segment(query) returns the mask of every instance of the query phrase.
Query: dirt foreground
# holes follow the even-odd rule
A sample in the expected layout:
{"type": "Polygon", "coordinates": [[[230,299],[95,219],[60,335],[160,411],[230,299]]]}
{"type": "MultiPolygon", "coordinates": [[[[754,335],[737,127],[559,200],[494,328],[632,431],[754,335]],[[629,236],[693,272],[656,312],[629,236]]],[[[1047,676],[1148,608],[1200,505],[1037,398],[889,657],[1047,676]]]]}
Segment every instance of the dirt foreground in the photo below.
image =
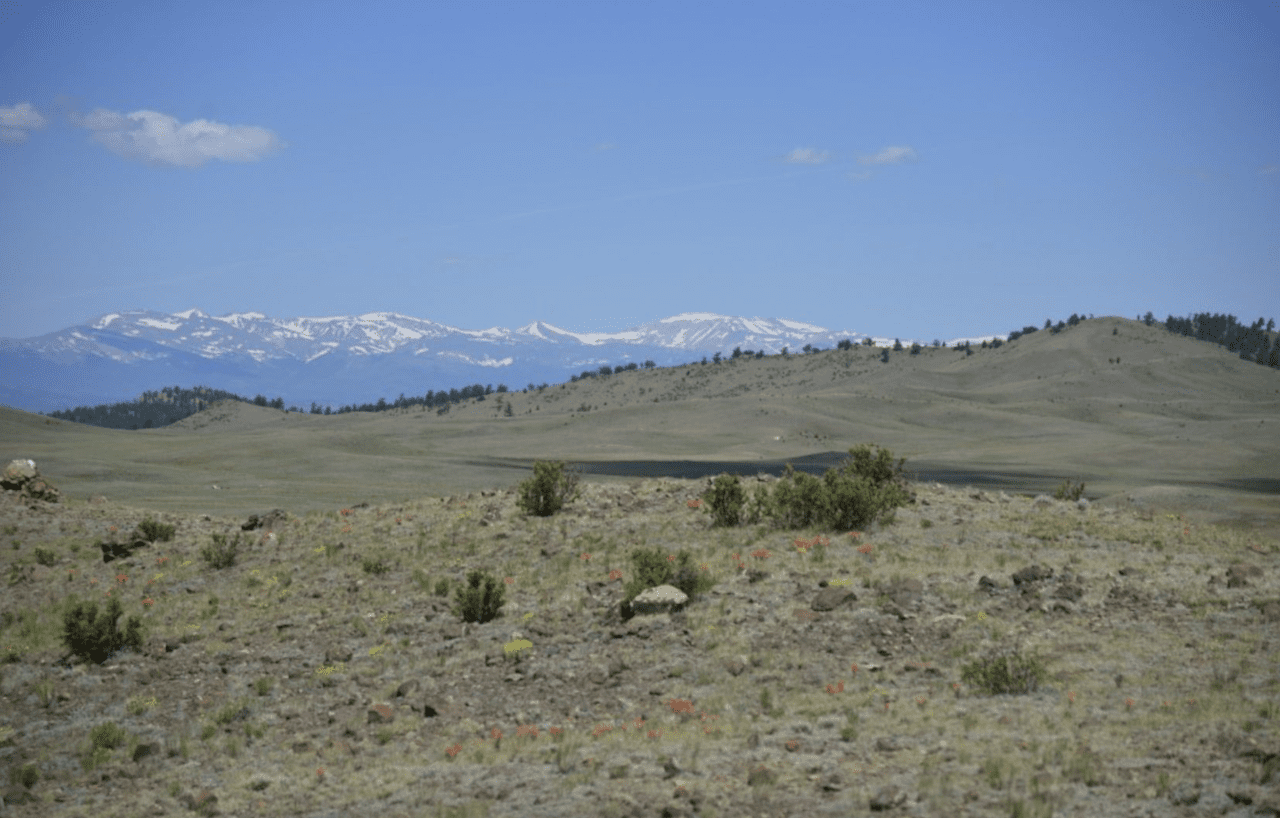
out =
{"type": "Polygon", "coordinates": [[[267,528],[244,530],[245,518],[166,513],[74,496],[57,503],[26,502],[10,491],[0,505],[0,567],[9,579],[3,607],[9,662],[0,669],[0,752],[8,815],[602,816],[1039,815],[1277,815],[1280,739],[1280,540],[1252,530],[1195,521],[1213,508],[1166,512],[1170,491],[1153,489],[1101,503],[1072,503],[922,483],[892,523],[859,532],[716,529],[697,500],[706,482],[659,480],[584,483],[582,496],[553,518],[526,518],[508,489],[271,518],[267,528]],[[718,585],[678,610],[623,621],[618,607],[633,548],[687,550],[718,585]],[[143,653],[122,652],[101,666],[70,658],[59,642],[59,622],[70,597],[100,598],[118,595],[148,633],[143,653]],[[1043,658],[1047,675],[1031,693],[991,695],[964,677],[964,667],[995,652],[1043,658]],[[507,604],[492,623],[464,623],[449,610],[453,594],[472,568],[501,578],[507,604]],[[150,515],[177,528],[175,537],[106,564],[98,545],[150,515]],[[214,570],[200,556],[215,533],[243,535],[236,565],[214,570]],[[109,721],[125,731],[117,747],[93,750],[90,731],[109,721]]]}

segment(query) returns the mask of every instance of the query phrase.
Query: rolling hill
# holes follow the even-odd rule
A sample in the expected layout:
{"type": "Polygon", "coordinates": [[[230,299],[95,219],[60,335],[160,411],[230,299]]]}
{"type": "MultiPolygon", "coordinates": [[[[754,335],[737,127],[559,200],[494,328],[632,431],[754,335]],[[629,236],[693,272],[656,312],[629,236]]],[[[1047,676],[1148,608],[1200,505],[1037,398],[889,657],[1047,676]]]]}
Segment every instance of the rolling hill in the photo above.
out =
{"type": "Polygon", "coordinates": [[[915,355],[858,346],[808,355],[770,356],[629,372],[469,401],[444,414],[421,410],[319,417],[227,401],[166,428],[125,432],[99,429],[0,407],[0,457],[32,457],[50,480],[75,499],[102,493],[114,501],[164,510],[243,514],[278,506],[293,511],[511,486],[525,478],[535,458],[583,463],[594,480],[617,481],[628,474],[604,475],[611,461],[705,461],[736,463],[742,473],[804,458],[833,461],[855,444],[876,443],[907,459],[906,470],[920,476],[1007,487],[1027,493],[1050,490],[1065,479],[1086,483],[1091,499],[1145,492],[1254,521],[1279,517],[1280,372],[1242,360],[1223,348],[1124,318],[1098,318],[1054,334],[1037,332],[995,349],[924,348],[915,355]]]}

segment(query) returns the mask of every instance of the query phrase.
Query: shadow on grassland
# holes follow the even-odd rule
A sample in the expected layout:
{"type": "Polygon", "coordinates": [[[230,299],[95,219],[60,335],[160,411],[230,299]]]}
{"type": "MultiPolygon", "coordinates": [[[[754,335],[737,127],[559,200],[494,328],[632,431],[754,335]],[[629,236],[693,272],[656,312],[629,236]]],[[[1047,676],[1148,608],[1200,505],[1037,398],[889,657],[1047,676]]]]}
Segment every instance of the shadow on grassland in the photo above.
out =
{"type": "MultiPolygon", "coordinates": [[[[789,463],[797,470],[821,477],[829,468],[838,468],[848,457],[847,452],[832,451],[781,460],[737,461],[700,461],[678,460],[654,461],[567,461],[565,466],[586,475],[609,476],[635,479],[666,478],[696,480],[725,473],[747,477],[764,474],[780,477],[789,463]]],[[[970,488],[1033,496],[1043,493],[1051,494],[1069,477],[1028,472],[967,470],[907,464],[903,473],[912,482],[935,482],[954,487],[970,488]]],[[[1165,481],[1173,484],[1280,496],[1280,479],[1247,478],[1218,481],[1165,481]]],[[[466,461],[468,465],[489,468],[509,468],[531,472],[534,459],[508,458],[466,461]]],[[[1096,500],[1099,495],[1086,491],[1085,497],[1096,500]]]]}

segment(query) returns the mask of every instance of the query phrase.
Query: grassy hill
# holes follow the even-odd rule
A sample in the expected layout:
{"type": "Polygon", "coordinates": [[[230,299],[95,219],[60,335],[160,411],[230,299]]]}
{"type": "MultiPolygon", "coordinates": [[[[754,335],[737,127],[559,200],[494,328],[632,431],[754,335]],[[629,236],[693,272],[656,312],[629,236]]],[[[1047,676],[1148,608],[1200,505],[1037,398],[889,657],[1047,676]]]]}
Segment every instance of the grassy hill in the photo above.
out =
{"type": "Polygon", "coordinates": [[[936,469],[1027,475],[1026,491],[1042,491],[1065,479],[1085,482],[1093,499],[1150,486],[1195,484],[1205,504],[1230,507],[1237,516],[1276,512],[1275,497],[1242,491],[1274,477],[1280,457],[1280,373],[1245,361],[1220,348],[1126,319],[1100,317],[1055,334],[1040,332],[970,355],[948,348],[924,348],[917,356],[898,351],[884,364],[880,349],[867,347],[637,371],[472,400],[445,414],[425,410],[318,417],[227,401],[162,430],[108,431],[0,408],[0,457],[32,457],[50,480],[73,496],[107,495],[111,500],[163,510],[246,514],[273,506],[298,511],[509,486],[526,476],[530,461],[697,460],[770,461],[845,450],[860,443],[875,442],[908,459],[908,471],[936,469]]]}
{"type": "Polygon", "coordinates": [[[0,785],[7,816],[211,815],[505,818],[863,814],[881,808],[913,814],[995,816],[1178,814],[1280,810],[1280,664],[1273,634],[1280,615],[1276,408],[1280,375],[1223,350],[1123,319],[1095,319],[1057,334],[1036,333],[994,350],[923,349],[918,356],[861,348],[621,374],[472,402],[449,411],[312,416],[227,401],[166,428],[124,433],[0,409],[0,459],[32,458],[65,498],[55,505],[0,496],[0,572],[8,583],[0,605],[0,785]],[[874,442],[907,459],[907,468],[1012,474],[1033,494],[1067,478],[1088,483],[1092,503],[1060,502],[935,483],[912,483],[918,500],[858,531],[711,526],[702,481],[585,477],[581,496],[549,518],[524,515],[513,492],[533,459],[770,462],[874,442]],[[63,639],[67,623],[88,622],[84,600],[120,602],[140,642],[99,662],[73,657],[63,639]],[[669,565],[713,584],[678,611],[625,617],[624,588],[669,565]],[[497,618],[467,622],[454,605],[475,572],[504,593],[497,618]],[[127,557],[103,561],[125,532],[166,527],[127,557]],[[278,507],[268,532],[245,518],[278,507]]]}

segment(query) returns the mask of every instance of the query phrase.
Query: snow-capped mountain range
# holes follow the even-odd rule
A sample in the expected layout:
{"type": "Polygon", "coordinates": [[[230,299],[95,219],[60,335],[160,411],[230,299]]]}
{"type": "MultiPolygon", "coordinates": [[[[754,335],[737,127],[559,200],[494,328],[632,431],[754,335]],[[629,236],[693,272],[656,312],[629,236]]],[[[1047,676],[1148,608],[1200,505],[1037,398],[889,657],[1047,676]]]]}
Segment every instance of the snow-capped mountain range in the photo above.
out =
{"type": "MultiPolygon", "coordinates": [[[[865,335],[785,319],[741,318],[708,313],[684,313],[613,333],[577,333],[537,321],[514,330],[498,327],[473,331],[387,311],[354,316],[274,318],[253,311],[214,317],[193,309],[171,314],[142,310],[106,314],[87,324],[31,339],[0,339],[0,403],[29,411],[46,411],[132,400],[141,392],[176,385],[220,388],[247,396],[283,397],[287,405],[342,405],[482,383],[522,389],[529,383],[559,383],[586,369],[653,361],[658,367],[685,363],[718,353],[729,355],[735,347],[774,354],[785,348],[797,353],[807,344],[826,350],[846,338],[860,344],[865,335]]],[[[894,339],[875,339],[878,345],[891,344],[894,339]]]]}

